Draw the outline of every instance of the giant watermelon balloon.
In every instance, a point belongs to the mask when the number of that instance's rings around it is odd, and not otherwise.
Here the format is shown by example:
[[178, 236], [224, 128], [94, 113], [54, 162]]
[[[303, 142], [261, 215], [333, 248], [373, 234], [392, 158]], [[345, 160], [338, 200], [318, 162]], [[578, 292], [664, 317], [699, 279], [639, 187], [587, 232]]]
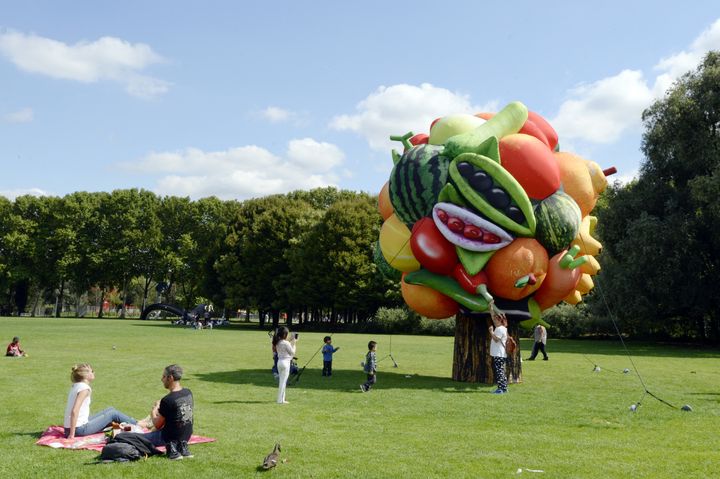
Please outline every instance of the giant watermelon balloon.
[[486, 312], [491, 301], [530, 328], [539, 321], [542, 311], [562, 301], [576, 304], [593, 286], [592, 278], [601, 268], [595, 257], [602, 247], [592, 234], [598, 219], [589, 215], [602, 191], [607, 187], [606, 175], [614, 173], [614, 168], [603, 170], [597, 164], [570, 153], [559, 151], [557, 133], [545, 119], [519, 102], [512, 102], [496, 114], [452, 115], [435, 120], [426, 134], [408, 134], [390, 139], [403, 141], [403, 153], [393, 152], [394, 167], [380, 198], [379, 209], [385, 221], [379, 243], [385, 265], [401, 272], [403, 295], [409, 307], [428, 318], [443, 319], [460, 311], [470, 314]]

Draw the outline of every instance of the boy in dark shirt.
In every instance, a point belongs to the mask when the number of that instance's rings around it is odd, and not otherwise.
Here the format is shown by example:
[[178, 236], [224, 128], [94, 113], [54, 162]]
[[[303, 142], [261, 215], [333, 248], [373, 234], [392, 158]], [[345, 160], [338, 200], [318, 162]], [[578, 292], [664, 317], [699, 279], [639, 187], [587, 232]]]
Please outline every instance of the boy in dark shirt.
[[373, 386], [376, 382], [376, 342], [371, 340], [368, 344], [368, 352], [364, 364], [364, 370], [367, 375], [367, 380], [364, 384], [360, 385], [361, 392], [366, 392], [370, 391]]
[[165, 367], [162, 378], [163, 386], [171, 392], [156, 402], [151, 413], [151, 419], [157, 431], [148, 434], [148, 438], [156, 445], [166, 445], [166, 452], [169, 459], [181, 459], [185, 457], [193, 457], [188, 448], [188, 443], [193, 431], [193, 411], [194, 403], [192, 393], [189, 389], [182, 387], [180, 383], [183, 373], [182, 368], [176, 364]]
[[324, 346], [322, 347], [323, 361], [323, 365], [322, 376], [330, 377], [332, 374], [332, 359], [333, 355], [339, 348], [334, 348], [332, 345], [332, 340], [330, 336], [324, 336]]

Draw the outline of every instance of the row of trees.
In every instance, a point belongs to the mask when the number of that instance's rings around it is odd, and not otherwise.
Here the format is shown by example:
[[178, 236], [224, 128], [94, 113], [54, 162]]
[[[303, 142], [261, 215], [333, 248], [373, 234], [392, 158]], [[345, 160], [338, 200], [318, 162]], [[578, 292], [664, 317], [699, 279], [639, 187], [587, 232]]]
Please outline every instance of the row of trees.
[[619, 318], [624, 333], [654, 337], [678, 337], [719, 342], [720, 336], [720, 52], [710, 52], [696, 70], [683, 76], [662, 99], [654, 103], [643, 115], [645, 130], [641, 147], [645, 157], [638, 180], [624, 186], [616, 185], [608, 190], [596, 213], [599, 218], [598, 228], [604, 247], [601, 261], [603, 269], [598, 281], [602, 289], [589, 303], [589, 311], [596, 316], [607, 316], [609, 310]]
[[[69, 291], [78, 301], [91, 290], [98, 304], [118, 290], [123, 304], [128, 302], [128, 285], [138, 283], [143, 307], [155, 283], [168, 282], [173, 299], [188, 308], [200, 297], [229, 308], [255, 309], [271, 315], [276, 323], [282, 310], [290, 319], [299, 314], [305, 320], [364, 322], [380, 307], [402, 305], [398, 284], [382, 278], [373, 262], [373, 248], [381, 223], [374, 196], [328, 188], [237, 202], [208, 198], [197, 201], [175, 197], [160, 197], [144, 190], [121, 190], [110, 193], [74, 193], [61, 198], [22, 196], [11, 202], [0, 196], [0, 304], [16, 313], [31, 310], [41, 297], [54, 294], [59, 298]], [[643, 162], [639, 178], [630, 184], [610, 186], [594, 211], [600, 220], [597, 233], [604, 246], [596, 288], [582, 308], [561, 307], [549, 312], [567, 333], [601, 332], [616, 322], [621, 332], [636, 336], [720, 341], [720, 103], [720, 52], [710, 52], [698, 68], [679, 79], [667, 94], [644, 112]]]
[[170, 298], [186, 308], [203, 299], [231, 309], [257, 309], [277, 320], [282, 310], [291, 318], [298, 313], [309, 320], [325, 317], [334, 322], [339, 317], [347, 322], [364, 321], [380, 307], [399, 304], [398, 287], [379, 276], [371, 258], [381, 221], [376, 209], [376, 197], [327, 188], [238, 202], [207, 198], [196, 201], [172, 196], [160, 197], [146, 190], [118, 190], [111, 193], [74, 193], [61, 198], [22, 196], [12, 202], [0, 197], [0, 289], [4, 294], [0, 301], [9, 313], [33, 312], [49, 296], [55, 296], [55, 313], [60, 315], [63, 294], [71, 294], [78, 306], [92, 293], [99, 306], [115, 291], [119, 291], [123, 307], [129, 302], [129, 285], [140, 283], [140, 294], [132, 299], [144, 308], [157, 283], [167, 283]]

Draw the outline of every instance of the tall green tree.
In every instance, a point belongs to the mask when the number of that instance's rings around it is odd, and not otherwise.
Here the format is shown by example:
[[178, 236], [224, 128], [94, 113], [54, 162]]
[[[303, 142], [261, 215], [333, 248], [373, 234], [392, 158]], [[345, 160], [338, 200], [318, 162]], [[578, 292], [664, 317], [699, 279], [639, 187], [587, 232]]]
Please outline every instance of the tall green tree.
[[101, 205], [102, 219], [107, 225], [107, 230], [103, 240], [106, 251], [112, 252], [107, 261], [107, 268], [119, 282], [123, 300], [121, 317], [125, 317], [125, 307], [128, 302], [127, 292], [129, 281], [134, 278], [141, 275], [149, 275], [148, 265], [153, 263], [159, 249], [161, 229], [157, 214], [159, 202], [157, 196], [146, 190], [129, 189], [129, 190], [114, 190]]
[[9, 305], [11, 281], [12, 281], [12, 262], [14, 251], [11, 243], [14, 230], [14, 225], [12, 224], [13, 212], [13, 203], [3, 196], [0, 196], [0, 314], [7, 313], [7, 309]]
[[44, 253], [41, 239], [46, 238], [49, 215], [49, 206], [50, 200], [44, 197], [37, 197], [29, 195], [16, 197], [7, 220], [8, 229], [3, 241], [7, 254], [8, 267], [7, 271], [9, 288], [6, 293], [8, 303], [18, 313], [23, 312], [27, 299], [28, 285], [32, 280], [38, 281], [38, 277], [42, 275], [42, 268], [48, 269], [56, 267], [53, 263], [45, 264], [42, 260]]
[[106, 210], [111, 208], [110, 194], [105, 192], [88, 193], [83, 191], [64, 196], [64, 227], [67, 231], [66, 236], [73, 237], [65, 256], [61, 260], [62, 275], [61, 280], [69, 280], [77, 291], [86, 291], [95, 286], [99, 287], [98, 303], [99, 317], [103, 317], [103, 305], [106, 295], [116, 286], [115, 274], [110, 265], [114, 257], [110, 233], [111, 223], [111, 217]]
[[638, 180], [626, 186], [616, 186], [610, 189], [605, 207], [599, 211], [599, 231], [605, 247], [602, 261], [604, 268], [600, 281], [623, 324], [638, 334], [720, 340], [720, 284], [716, 279], [720, 273], [720, 227], [720, 87], [720, 52], [710, 52], [695, 71], [689, 72], [678, 80], [662, 99], [655, 102], [643, 115], [645, 129], [642, 146], [645, 157]]

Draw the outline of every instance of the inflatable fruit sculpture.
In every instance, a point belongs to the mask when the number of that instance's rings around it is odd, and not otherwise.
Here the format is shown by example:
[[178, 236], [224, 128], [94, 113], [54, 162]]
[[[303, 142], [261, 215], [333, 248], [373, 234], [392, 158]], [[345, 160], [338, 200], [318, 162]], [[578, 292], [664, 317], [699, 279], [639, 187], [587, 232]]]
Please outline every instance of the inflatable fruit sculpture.
[[615, 172], [614, 168], [603, 170], [595, 163], [568, 152], [559, 151], [557, 134], [547, 120], [515, 101], [496, 113], [479, 113], [475, 115], [452, 115], [434, 120], [427, 132], [390, 137], [403, 143], [403, 153], [392, 150], [394, 168], [380, 195], [378, 208], [384, 220], [375, 259], [385, 274], [390, 268], [402, 273], [401, 282], [403, 297], [410, 308], [429, 318], [442, 319], [461, 311], [466, 314], [486, 313], [491, 302], [528, 328], [539, 322], [542, 311], [562, 301], [575, 304], [594, 287], [592, 277], [601, 270], [597, 258], [602, 246], [592, 235], [598, 219], [589, 215], [607, 184], [606, 176]]

